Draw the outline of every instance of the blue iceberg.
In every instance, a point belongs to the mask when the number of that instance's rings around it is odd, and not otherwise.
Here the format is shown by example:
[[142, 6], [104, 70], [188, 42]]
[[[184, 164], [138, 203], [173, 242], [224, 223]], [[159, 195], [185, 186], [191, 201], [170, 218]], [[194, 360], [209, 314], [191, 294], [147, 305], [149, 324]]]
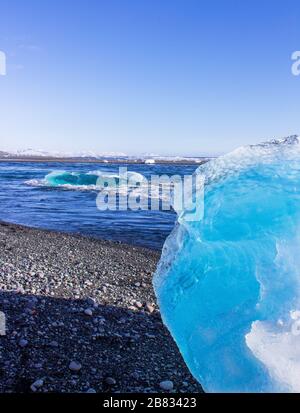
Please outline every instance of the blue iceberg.
[[204, 217], [199, 221], [191, 221], [182, 213], [173, 232], [167, 240], [153, 282], [164, 322], [173, 336], [192, 374], [208, 392], [300, 392], [300, 143], [296, 136], [252, 146], [243, 147], [199, 167], [195, 173], [204, 176]]

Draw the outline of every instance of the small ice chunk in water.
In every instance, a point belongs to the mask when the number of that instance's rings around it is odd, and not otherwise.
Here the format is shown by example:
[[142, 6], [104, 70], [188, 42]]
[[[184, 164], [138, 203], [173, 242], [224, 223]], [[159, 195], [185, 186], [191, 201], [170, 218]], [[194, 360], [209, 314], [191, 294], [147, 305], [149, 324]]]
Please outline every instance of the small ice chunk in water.
[[280, 141], [273, 141], [254, 146], [242, 147], [231, 153], [200, 166], [196, 172], [205, 178], [204, 200], [204, 217], [199, 221], [185, 220], [182, 213], [173, 232], [167, 240], [153, 282], [163, 319], [173, 336], [190, 370], [206, 391], [215, 392], [300, 392], [300, 145], [297, 137], [290, 137]]

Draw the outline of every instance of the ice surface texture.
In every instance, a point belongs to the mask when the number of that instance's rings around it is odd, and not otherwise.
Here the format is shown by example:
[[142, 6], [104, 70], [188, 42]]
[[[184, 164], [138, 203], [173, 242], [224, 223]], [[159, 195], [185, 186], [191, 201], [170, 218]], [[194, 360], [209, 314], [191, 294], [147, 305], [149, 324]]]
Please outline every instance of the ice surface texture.
[[271, 392], [300, 391], [300, 145], [296, 136], [280, 141], [274, 141], [259, 145], [244, 147], [199, 167], [195, 173], [205, 175], [204, 219], [197, 222], [187, 222], [183, 213], [170, 237], [166, 241], [158, 268], [154, 278], [154, 286], [158, 299], [163, 319], [175, 339], [190, 370], [207, 392]]

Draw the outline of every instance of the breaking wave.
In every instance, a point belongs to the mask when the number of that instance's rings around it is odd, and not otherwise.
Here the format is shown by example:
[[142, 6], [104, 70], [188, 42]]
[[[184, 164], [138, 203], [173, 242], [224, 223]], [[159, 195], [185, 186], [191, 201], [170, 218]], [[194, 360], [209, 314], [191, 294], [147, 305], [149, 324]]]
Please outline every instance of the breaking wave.
[[[28, 185], [35, 187], [40, 187], [59, 188], [63, 189], [87, 191], [92, 190], [97, 190], [97, 181], [99, 178], [108, 179], [112, 179], [119, 180], [120, 178], [119, 174], [100, 171], [92, 171], [85, 173], [76, 172], [60, 171], [54, 171], [47, 175], [46, 175], [44, 179], [34, 179], [24, 182]], [[138, 180], [142, 178], [142, 175], [136, 172], [128, 171], [126, 176], [131, 179], [135, 178]]]

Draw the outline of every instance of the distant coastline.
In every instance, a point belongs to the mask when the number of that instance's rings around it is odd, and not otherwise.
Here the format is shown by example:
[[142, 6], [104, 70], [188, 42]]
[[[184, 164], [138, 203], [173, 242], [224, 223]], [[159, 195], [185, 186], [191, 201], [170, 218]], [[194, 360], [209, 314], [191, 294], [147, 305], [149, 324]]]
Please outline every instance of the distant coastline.
[[[82, 163], [115, 164], [147, 164], [146, 160], [141, 158], [131, 159], [104, 159], [73, 157], [75, 158], [37, 157], [0, 157], [0, 162], [4, 163], [5, 162], [32, 162], [43, 163], [48, 162], [59, 163]], [[204, 157], [200, 157], [196, 160], [195, 158], [187, 159], [189, 158], [181, 159], [154, 159], [156, 164], [165, 164], [170, 165], [174, 164], [187, 165], [200, 165], [209, 161], [212, 158]]]

